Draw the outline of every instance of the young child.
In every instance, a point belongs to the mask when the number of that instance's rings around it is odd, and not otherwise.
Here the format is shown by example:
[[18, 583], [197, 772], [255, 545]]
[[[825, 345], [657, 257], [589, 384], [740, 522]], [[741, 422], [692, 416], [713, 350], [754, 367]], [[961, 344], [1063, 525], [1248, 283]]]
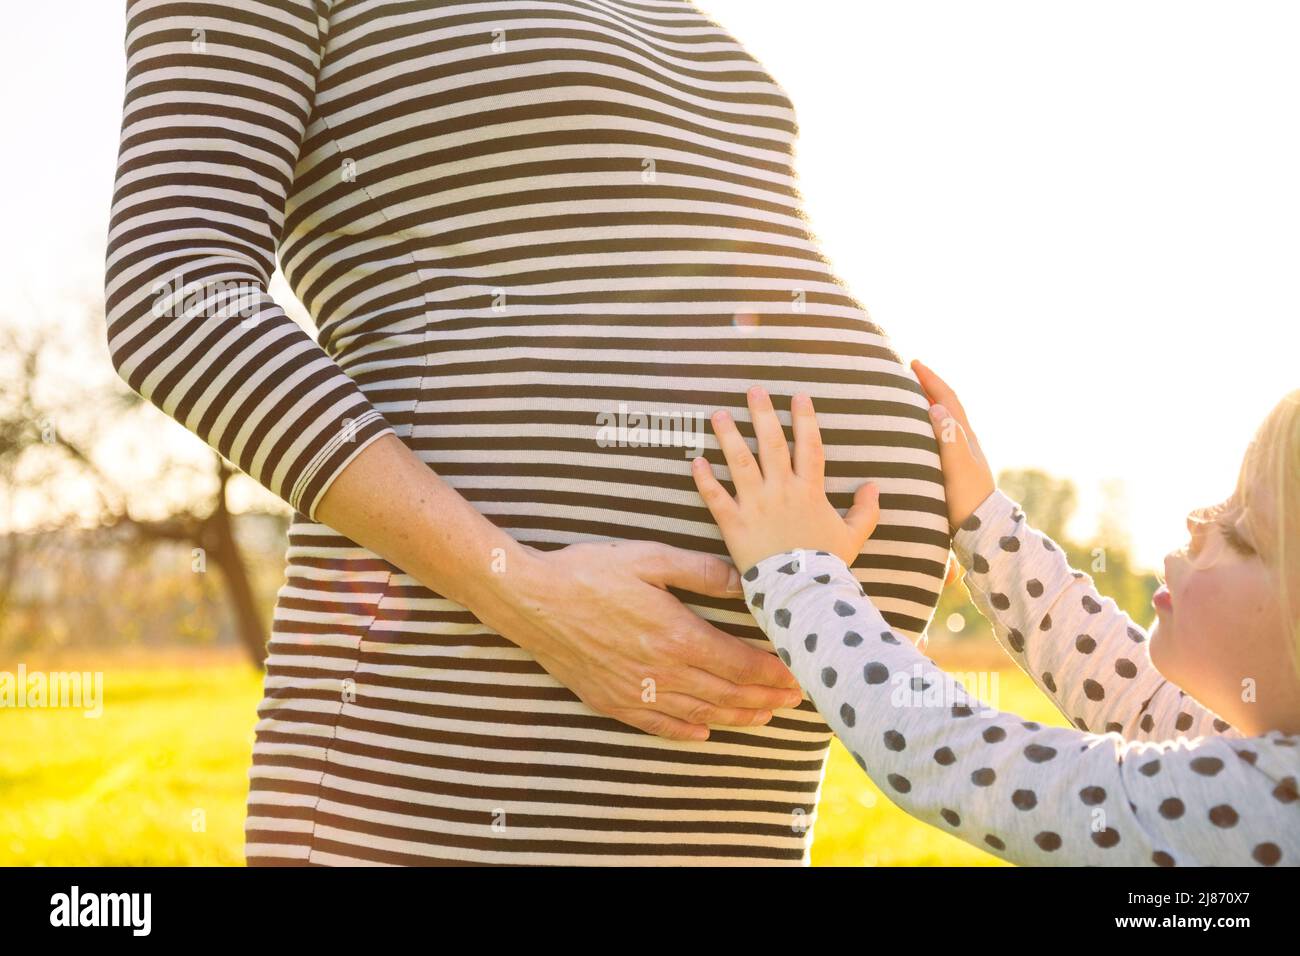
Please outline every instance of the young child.
[[1300, 865], [1300, 746], [1300, 550], [1300, 391], [1290, 394], [1266, 420], [1246, 455], [1237, 489], [1227, 502], [1189, 518], [1191, 542], [1165, 559], [1165, 584], [1153, 599], [1159, 622], [1149, 637], [1091, 584], [996, 486], [957, 397], [934, 373], [915, 362], [940, 443], [954, 547], [972, 597], [1005, 649], [1078, 729], [1050, 728], [988, 708], [892, 630], [848, 570], [880, 516], [878, 491], [865, 484], [843, 518], [824, 495], [822, 444], [811, 402], [804, 394], [792, 400], [793, 460], [769, 398], [760, 387], [750, 391], [749, 404], [758, 450], [757, 462], [725, 411], [711, 420], [738, 496], [728, 495], [703, 457], [694, 460], [692, 475], [739, 569], [751, 611], [820, 711], [862, 768], [907, 812], [1010, 861], [1035, 865]]

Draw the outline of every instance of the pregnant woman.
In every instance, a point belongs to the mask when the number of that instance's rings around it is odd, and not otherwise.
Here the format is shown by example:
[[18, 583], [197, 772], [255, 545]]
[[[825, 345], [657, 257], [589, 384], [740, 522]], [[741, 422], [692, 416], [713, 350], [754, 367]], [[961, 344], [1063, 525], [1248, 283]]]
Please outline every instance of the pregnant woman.
[[[728, 481], [707, 417], [727, 408], [751, 441], [745, 391], [763, 383], [788, 421], [790, 395], [810, 393], [822, 418], [829, 500], [843, 510], [866, 479], [880, 486], [881, 525], [851, 568], [894, 629], [916, 637], [927, 623], [942, 582], [950, 542], [936, 447], [921, 388], [821, 255], [802, 215], [791, 161], [796, 122], [788, 97], [738, 43], [687, 0], [133, 0], [127, 4], [127, 78], [121, 146], [107, 252], [107, 335], [115, 368], [130, 385], [293, 506], [285, 581], [278, 595], [250, 779], [245, 851], [250, 864], [805, 864], [830, 733], [754, 622], [690, 472], [697, 445]], [[313, 341], [266, 294], [276, 257], [319, 329]]]

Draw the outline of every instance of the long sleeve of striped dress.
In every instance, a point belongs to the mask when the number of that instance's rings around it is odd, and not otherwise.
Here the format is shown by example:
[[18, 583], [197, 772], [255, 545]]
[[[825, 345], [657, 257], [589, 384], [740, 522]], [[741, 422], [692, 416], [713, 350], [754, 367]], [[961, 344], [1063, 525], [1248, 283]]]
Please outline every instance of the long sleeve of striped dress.
[[127, 5], [127, 75], [120, 148], [107, 248], [105, 286], [108, 342], [115, 369], [131, 387], [302, 513], [311, 516], [334, 478], [367, 446], [393, 429], [339, 365], [267, 295], [284, 221], [285, 205], [313, 102], [327, 21], [310, 0], [243, 0], [179, 5], [157, 0], [134, 0]]

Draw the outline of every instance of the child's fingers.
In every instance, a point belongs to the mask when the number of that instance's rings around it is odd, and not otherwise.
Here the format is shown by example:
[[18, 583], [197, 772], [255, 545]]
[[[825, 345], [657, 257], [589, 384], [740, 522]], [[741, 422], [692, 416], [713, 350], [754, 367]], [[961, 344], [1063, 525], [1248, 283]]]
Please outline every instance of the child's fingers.
[[955, 555], [950, 551], [948, 561], [945, 572], [945, 585], [950, 585], [955, 583], [961, 575], [961, 569], [959, 564], [955, 559]]
[[880, 513], [878, 487], [870, 482], [859, 487], [855, 493], [854, 502], [845, 516], [845, 522], [854, 534], [859, 551], [864, 543], [868, 540], [878, 524]]
[[811, 398], [803, 393], [794, 396], [791, 403], [792, 417], [792, 428], [795, 446], [794, 457], [795, 474], [819, 485], [824, 484], [824, 449]]
[[791, 462], [785, 432], [777, 416], [769, 395], [761, 386], [755, 386], [749, 390], [747, 397], [758, 448], [760, 467], [765, 478], [781, 477], [791, 472]]
[[910, 364], [910, 366], [916, 376], [929, 403], [934, 404], [937, 400], [932, 390], [936, 376], [922, 363], [918, 360], [914, 359]]
[[941, 403], [953, 394], [951, 387], [935, 372], [919, 360], [915, 359], [909, 364], [931, 403]]
[[968, 434], [957, 417], [942, 404], [936, 403], [930, 407], [931, 420], [939, 446], [941, 465], [945, 473], [960, 474], [956, 469], [965, 469], [977, 458], [970, 443]]
[[724, 522], [729, 523], [736, 513], [737, 509], [736, 503], [716, 478], [708, 461], [702, 457], [697, 457], [692, 462], [692, 474], [697, 488], [711, 515], [720, 528], [724, 528]]
[[912, 367], [931, 403], [945, 406], [969, 435], [973, 432], [963, 406], [953, 389], [938, 375], [918, 360], [913, 360]]
[[756, 493], [762, 486], [762, 476], [758, 464], [738, 430], [733, 419], [725, 410], [720, 410], [712, 416], [711, 421], [738, 496]]

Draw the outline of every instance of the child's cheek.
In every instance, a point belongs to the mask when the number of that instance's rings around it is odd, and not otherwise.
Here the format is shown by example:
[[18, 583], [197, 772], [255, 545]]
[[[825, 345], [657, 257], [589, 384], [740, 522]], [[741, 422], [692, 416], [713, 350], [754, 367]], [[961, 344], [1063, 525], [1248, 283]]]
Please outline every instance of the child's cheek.
[[1232, 609], [1233, 596], [1229, 575], [1219, 568], [1208, 567], [1194, 570], [1184, 580], [1180, 595], [1174, 595], [1174, 617], [1180, 644], [1190, 651], [1202, 650], [1220, 646], [1232, 635], [1234, 615]]

